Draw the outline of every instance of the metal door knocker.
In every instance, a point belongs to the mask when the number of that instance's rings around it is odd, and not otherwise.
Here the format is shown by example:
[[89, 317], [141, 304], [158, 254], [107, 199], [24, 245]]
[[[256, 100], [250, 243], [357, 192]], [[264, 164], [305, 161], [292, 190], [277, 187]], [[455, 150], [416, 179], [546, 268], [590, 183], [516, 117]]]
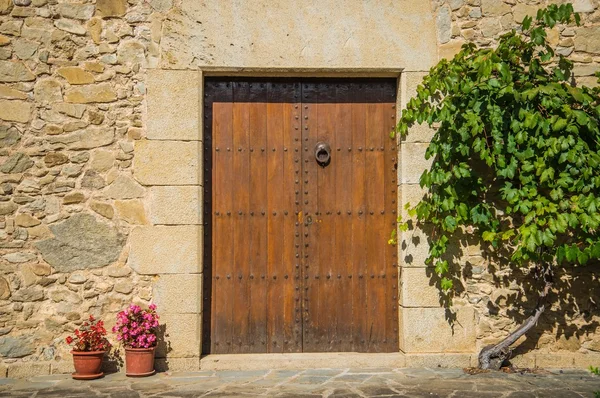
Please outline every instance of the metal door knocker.
[[315, 158], [318, 164], [323, 167], [327, 166], [331, 160], [331, 149], [329, 144], [322, 142], [318, 142], [315, 148]]

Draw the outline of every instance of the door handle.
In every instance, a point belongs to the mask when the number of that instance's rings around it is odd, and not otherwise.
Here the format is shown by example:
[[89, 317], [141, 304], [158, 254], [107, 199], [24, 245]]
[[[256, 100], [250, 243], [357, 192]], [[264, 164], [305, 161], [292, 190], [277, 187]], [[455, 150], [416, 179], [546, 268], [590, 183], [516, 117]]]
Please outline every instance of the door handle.
[[327, 166], [331, 160], [331, 149], [329, 144], [324, 142], [318, 142], [315, 148], [315, 158], [318, 164], [323, 167]]

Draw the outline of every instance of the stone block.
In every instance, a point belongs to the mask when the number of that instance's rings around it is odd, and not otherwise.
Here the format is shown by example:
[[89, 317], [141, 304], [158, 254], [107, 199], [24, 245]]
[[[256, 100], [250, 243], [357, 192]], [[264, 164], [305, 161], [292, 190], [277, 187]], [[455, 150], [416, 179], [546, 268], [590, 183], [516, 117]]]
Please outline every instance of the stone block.
[[31, 117], [31, 107], [29, 103], [25, 101], [17, 100], [0, 100], [0, 119], [8, 121], [14, 121], [22, 123], [25, 123], [29, 121]]
[[460, 307], [455, 308], [457, 319], [452, 327], [446, 319], [445, 308], [400, 308], [400, 314], [402, 318], [403, 332], [403, 338], [400, 349], [407, 354], [412, 353], [474, 353], [476, 340], [475, 313], [473, 307]]
[[148, 71], [147, 82], [147, 138], [155, 140], [201, 140], [201, 133], [199, 127], [199, 110], [201, 85], [199, 72], [195, 71], [171, 70], [163, 70], [153, 69]]
[[[531, 353], [532, 354], [526, 353], [528, 354], [517, 355], [514, 357], [510, 358], [510, 363], [515, 366], [519, 368], [535, 368], [535, 354]], [[475, 355], [475, 363], [472, 364], [473, 367], [478, 366], [478, 360]]]
[[[436, 62], [437, 48], [435, 19], [430, 4], [419, 0], [405, 0], [401, 2], [372, 2], [355, 1], [345, 2], [343, 7], [336, 1], [307, 0], [300, 9], [290, 6], [289, 0], [269, 0], [269, 12], [251, 2], [230, 2], [218, 0], [199, 1], [193, 0], [183, 0], [180, 5], [184, 15], [165, 20], [161, 42], [161, 67], [175, 69], [197, 68], [205, 65], [218, 66], [269, 68], [323, 68], [334, 70], [342, 68], [403, 68], [407, 70], [427, 70]], [[223, 15], [244, 15], [243, 19], [236, 19], [226, 24], [222, 23]], [[206, 53], [206, 49], [211, 49], [210, 57], [198, 56]], [[182, 36], [189, 38], [183, 46], [181, 41]], [[326, 19], [319, 10], [326, 10]], [[202, 26], [202, 31], [198, 31], [197, 26]]]
[[551, 369], [568, 368], [573, 368], [575, 363], [575, 355], [572, 353], [566, 353], [557, 352], [553, 353], [536, 353], [536, 367], [541, 368]]
[[201, 337], [201, 318], [199, 314], [177, 314], [161, 313], [161, 317], [160, 321], [162, 325], [166, 325], [165, 337], [163, 343], [158, 345], [156, 355], [157, 358], [167, 358], [168, 361], [172, 358], [187, 358], [200, 357], [201, 347], [200, 339]]
[[461, 368], [470, 367], [473, 355], [469, 354], [464, 354], [447, 353], [443, 354], [405, 354], [406, 366], [408, 368]]
[[429, 275], [433, 274], [433, 268], [401, 268], [399, 305], [406, 307], [431, 307], [438, 308], [440, 305], [439, 289], [432, 281]]
[[198, 186], [155, 186], [150, 188], [149, 207], [150, 220], [152, 224], [167, 224], [171, 225], [178, 224], [189, 224], [193, 225], [202, 223], [202, 202], [201, 198], [202, 192], [202, 187]]
[[403, 139], [403, 143], [429, 143], [434, 135], [436, 131], [435, 129], [430, 127], [425, 123], [423, 124], [416, 124], [409, 128], [407, 136]]
[[37, 376], [48, 375], [50, 374], [50, 362], [16, 362], [8, 365], [7, 377], [13, 379], [24, 379]]
[[176, 314], [193, 313], [198, 314], [201, 312], [202, 288], [202, 274], [169, 274], [159, 276], [153, 285], [153, 302], [157, 305], [161, 312]]
[[401, 232], [398, 240], [401, 252], [399, 265], [402, 267], [426, 267], [425, 261], [429, 254], [429, 246], [427, 233], [417, 226], [407, 231]]
[[202, 149], [200, 142], [140, 140], [135, 142], [135, 155], [133, 164], [134, 176], [138, 181], [144, 185], [200, 185], [200, 174], [199, 165], [200, 159], [199, 155]]
[[403, 72], [401, 75], [401, 79], [405, 79], [406, 84], [405, 101], [403, 102], [407, 103], [412, 98], [416, 96], [417, 88], [422, 82], [423, 78], [429, 73], [427, 72]]
[[51, 364], [51, 373], [49, 374], [70, 374], [74, 372], [74, 367], [73, 362], [71, 358], [66, 358], [60, 361], [52, 361]]
[[130, 254], [128, 258], [128, 265], [137, 272], [141, 274], [187, 274], [200, 273], [202, 253], [201, 244], [202, 230], [200, 226], [140, 226], [133, 230], [130, 237]]
[[574, 367], [580, 369], [587, 369], [591, 366], [598, 367], [600, 363], [600, 352], [588, 352], [586, 353], [575, 353], [573, 357], [574, 361]]
[[404, 184], [418, 184], [422, 173], [430, 167], [433, 159], [426, 160], [425, 155], [428, 145], [427, 143], [403, 143], [401, 146], [401, 182]]
[[419, 184], [402, 184], [400, 187], [400, 194], [401, 198], [400, 205], [400, 212], [403, 221], [411, 219], [417, 219], [414, 217], [410, 217], [407, 209], [406, 211], [405, 206], [409, 203], [411, 208], [418, 204], [423, 198], [427, 190], [422, 188], [421, 188]]
[[194, 357], [192, 358], [155, 358], [155, 368], [157, 372], [176, 371], [176, 372], [197, 371], [200, 369], [200, 357]]
[[584, 52], [593, 53], [600, 53], [600, 26], [585, 26], [587, 27], [576, 28], [576, 35], [574, 40], [575, 46], [575, 50]]
[[3, 364], [0, 364], [0, 379], [8, 377], [7, 376], [8, 369], [7, 365]]

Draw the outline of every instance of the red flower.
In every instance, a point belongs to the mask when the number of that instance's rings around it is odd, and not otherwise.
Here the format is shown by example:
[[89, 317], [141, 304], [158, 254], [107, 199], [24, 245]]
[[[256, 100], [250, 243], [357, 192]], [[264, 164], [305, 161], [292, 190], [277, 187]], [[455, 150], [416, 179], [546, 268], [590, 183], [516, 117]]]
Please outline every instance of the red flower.
[[103, 351], [109, 349], [111, 345], [105, 337], [107, 333], [103, 325], [103, 321], [100, 320], [96, 322], [95, 318], [90, 315], [89, 320], [83, 323], [80, 329], [76, 329], [74, 332], [75, 338], [68, 336], [65, 341], [70, 345], [74, 343], [73, 348], [74, 351]]

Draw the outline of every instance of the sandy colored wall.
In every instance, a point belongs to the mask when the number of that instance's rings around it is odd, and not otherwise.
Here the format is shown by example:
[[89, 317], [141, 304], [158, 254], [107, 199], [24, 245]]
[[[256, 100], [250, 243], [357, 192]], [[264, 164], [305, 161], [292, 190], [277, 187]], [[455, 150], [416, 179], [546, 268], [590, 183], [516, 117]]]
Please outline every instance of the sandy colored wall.
[[[516, 26], [524, 11], [533, 11], [537, 5], [490, 0], [406, 1], [308, 1], [300, 9], [294, 1], [103, 0], [71, 2], [52, 0], [0, 0], [0, 376], [23, 377], [31, 374], [71, 372], [70, 357], [63, 338], [82, 322], [81, 316], [89, 313], [105, 318], [110, 327], [117, 311], [132, 301], [141, 305], [155, 301], [167, 327], [169, 352], [164, 343], [159, 350], [159, 368], [198, 369], [200, 356], [202, 269], [202, 73], [299, 73], [310, 75], [343, 71], [366, 75], [398, 73], [402, 69], [399, 106], [409, 98], [422, 75], [441, 56], [451, 55], [466, 39], [491, 46], [501, 32]], [[487, 303], [492, 282], [484, 257], [474, 249], [467, 252], [482, 271], [476, 282], [465, 282], [466, 288], [459, 301], [461, 328], [451, 332], [422, 262], [425, 246], [414, 247], [412, 236], [404, 236], [400, 259], [410, 255], [412, 260], [401, 262], [401, 347], [413, 365], [461, 366], [472, 362], [478, 346], [500, 337], [515, 325], [509, 313], [490, 313]], [[586, 26], [559, 31], [551, 38], [576, 59], [578, 76], [588, 82], [600, 54], [599, 14], [596, 1], [577, 0]], [[418, 194], [417, 181], [424, 164], [421, 157], [432, 132], [420, 127], [400, 147], [400, 203]], [[549, 329], [530, 358], [538, 364], [536, 355], [557, 351], [565, 365], [580, 365], [598, 345], [591, 331], [565, 349], [561, 335]], [[589, 318], [574, 314], [579, 323]]]

